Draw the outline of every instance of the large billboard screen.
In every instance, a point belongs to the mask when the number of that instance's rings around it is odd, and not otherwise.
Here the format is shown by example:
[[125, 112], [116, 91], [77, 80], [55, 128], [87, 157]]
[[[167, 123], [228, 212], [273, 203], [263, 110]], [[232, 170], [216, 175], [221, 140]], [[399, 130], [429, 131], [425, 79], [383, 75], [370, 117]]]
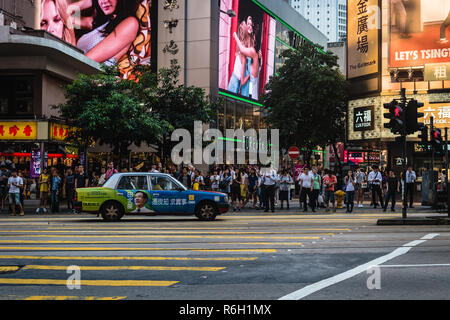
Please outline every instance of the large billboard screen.
[[390, 63], [390, 67], [406, 67], [421, 66], [431, 63], [435, 63], [450, 62], [450, 0], [390, 0]]
[[151, 12], [152, 8], [152, 0], [82, 0], [78, 1], [70, 0], [41, 0], [40, 17], [40, 28], [80, 49], [90, 58], [99, 63], [110, 65], [117, 63], [120, 72], [123, 78], [131, 78], [131, 72], [136, 65], [150, 64], [152, 36]]
[[[219, 66], [219, 88], [227, 93], [244, 98], [258, 101], [265, 91], [265, 87], [270, 78], [274, 73], [275, 65], [275, 61], [277, 22], [254, 2], [250, 0], [220, 0], [220, 7], [221, 11], [220, 18]], [[236, 16], [232, 17], [226, 13], [231, 10], [235, 11]]]

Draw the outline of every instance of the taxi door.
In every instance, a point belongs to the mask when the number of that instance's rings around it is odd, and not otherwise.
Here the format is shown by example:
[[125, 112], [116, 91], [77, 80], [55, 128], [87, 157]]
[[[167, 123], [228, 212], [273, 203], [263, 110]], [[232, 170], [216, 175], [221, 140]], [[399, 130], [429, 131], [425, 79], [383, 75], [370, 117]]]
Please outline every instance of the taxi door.
[[184, 213], [189, 212], [187, 207], [188, 203], [188, 195], [186, 191], [181, 191], [177, 185], [170, 177], [162, 175], [152, 175], [150, 178], [151, 184], [151, 188], [150, 192], [153, 197], [153, 201], [152, 205], [157, 212], [166, 213]]

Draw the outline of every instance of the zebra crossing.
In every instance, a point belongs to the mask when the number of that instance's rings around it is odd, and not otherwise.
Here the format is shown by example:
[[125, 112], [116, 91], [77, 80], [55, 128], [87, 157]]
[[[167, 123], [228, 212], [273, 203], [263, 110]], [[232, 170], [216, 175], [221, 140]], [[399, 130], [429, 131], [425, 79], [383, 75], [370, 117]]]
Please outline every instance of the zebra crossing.
[[[128, 298], [132, 288], [147, 292], [167, 293], [159, 290], [167, 290], [178, 286], [227, 281], [242, 270], [254, 270], [265, 259], [304, 248], [317, 241], [329, 240], [339, 233], [351, 232], [351, 219], [341, 225], [321, 227], [323, 217], [315, 217], [318, 222], [313, 226], [308, 225], [309, 216], [281, 216], [276, 220], [267, 216], [259, 220], [249, 216], [225, 216], [219, 221], [208, 222], [186, 219], [181, 222], [168, 219], [128, 220], [124, 223], [111, 224], [90, 218], [52, 218], [0, 219], [0, 299], [41, 300], [115, 300]], [[83, 290], [75, 292], [67, 288], [76, 281]], [[327, 216], [328, 222], [347, 218]], [[365, 220], [369, 217], [361, 216], [354, 219]], [[75, 269], [80, 277], [75, 279]], [[277, 224], [281, 220], [285, 224]]]

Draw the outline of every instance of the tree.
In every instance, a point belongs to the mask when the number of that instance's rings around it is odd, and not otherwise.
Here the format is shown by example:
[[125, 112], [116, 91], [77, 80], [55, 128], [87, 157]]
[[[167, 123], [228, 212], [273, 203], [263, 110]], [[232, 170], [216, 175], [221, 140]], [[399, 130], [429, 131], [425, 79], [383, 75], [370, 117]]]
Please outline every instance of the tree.
[[292, 145], [298, 145], [302, 149], [305, 162], [309, 164], [314, 148], [331, 144], [335, 147], [336, 143], [345, 139], [345, 118], [348, 87], [347, 82], [339, 70], [337, 61], [338, 57], [330, 52], [324, 53], [318, 50], [317, 46], [309, 42], [305, 42], [294, 50], [285, 50], [280, 56], [285, 59], [285, 63], [277, 70], [277, 74], [271, 79], [266, 87], [267, 92], [262, 98], [263, 103], [268, 109], [267, 123], [272, 127], [280, 129], [280, 147], [286, 149]]
[[194, 121], [201, 121], [204, 123], [209, 123], [214, 119], [216, 107], [221, 101], [207, 96], [202, 88], [182, 85], [179, 80], [180, 68], [176, 60], [172, 60], [170, 68], [163, 68], [156, 74], [138, 68], [139, 78], [139, 84], [140, 100], [159, 115], [161, 119], [170, 123], [171, 127], [163, 132], [160, 140], [158, 140], [158, 146], [161, 153], [162, 162], [170, 157], [173, 146], [179, 142], [171, 142], [171, 135], [174, 130], [180, 128], [188, 130], [193, 137], [194, 129]]
[[144, 105], [136, 94], [139, 88], [138, 82], [121, 79], [118, 75], [115, 67], [105, 67], [102, 73], [91, 75], [81, 75], [72, 83], [66, 86], [65, 91], [66, 102], [54, 107], [58, 109], [60, 116], [68, 122], [79, 128], [69, 136], [68, 141], [84, 148], [94, 141], [111, 146], [120, 163], [128, 158], [130, 145], [134, 143], [139, 146], [142, 142], [154, 143], [160, 139], [162, 133], [170, 128], [169, 123], [161, 118], [156, 112]]

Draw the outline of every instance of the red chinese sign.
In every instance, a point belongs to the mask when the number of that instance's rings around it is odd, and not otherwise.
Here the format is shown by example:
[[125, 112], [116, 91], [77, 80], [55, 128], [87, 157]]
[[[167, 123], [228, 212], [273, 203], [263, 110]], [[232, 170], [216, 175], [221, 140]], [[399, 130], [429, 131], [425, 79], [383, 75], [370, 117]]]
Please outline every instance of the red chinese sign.
[[0, 140], [35, 140], [37, 137], [37, 122], [0, 122]]
[[72, 128], [67, 125], [63, 125], [54, 123], [51, 123], [50, 134], [51, 135], [50, 139], [53, 140], [63, 141], [64, 140], [69, 136], [69, 131], [73, 130], [73, 126]]

